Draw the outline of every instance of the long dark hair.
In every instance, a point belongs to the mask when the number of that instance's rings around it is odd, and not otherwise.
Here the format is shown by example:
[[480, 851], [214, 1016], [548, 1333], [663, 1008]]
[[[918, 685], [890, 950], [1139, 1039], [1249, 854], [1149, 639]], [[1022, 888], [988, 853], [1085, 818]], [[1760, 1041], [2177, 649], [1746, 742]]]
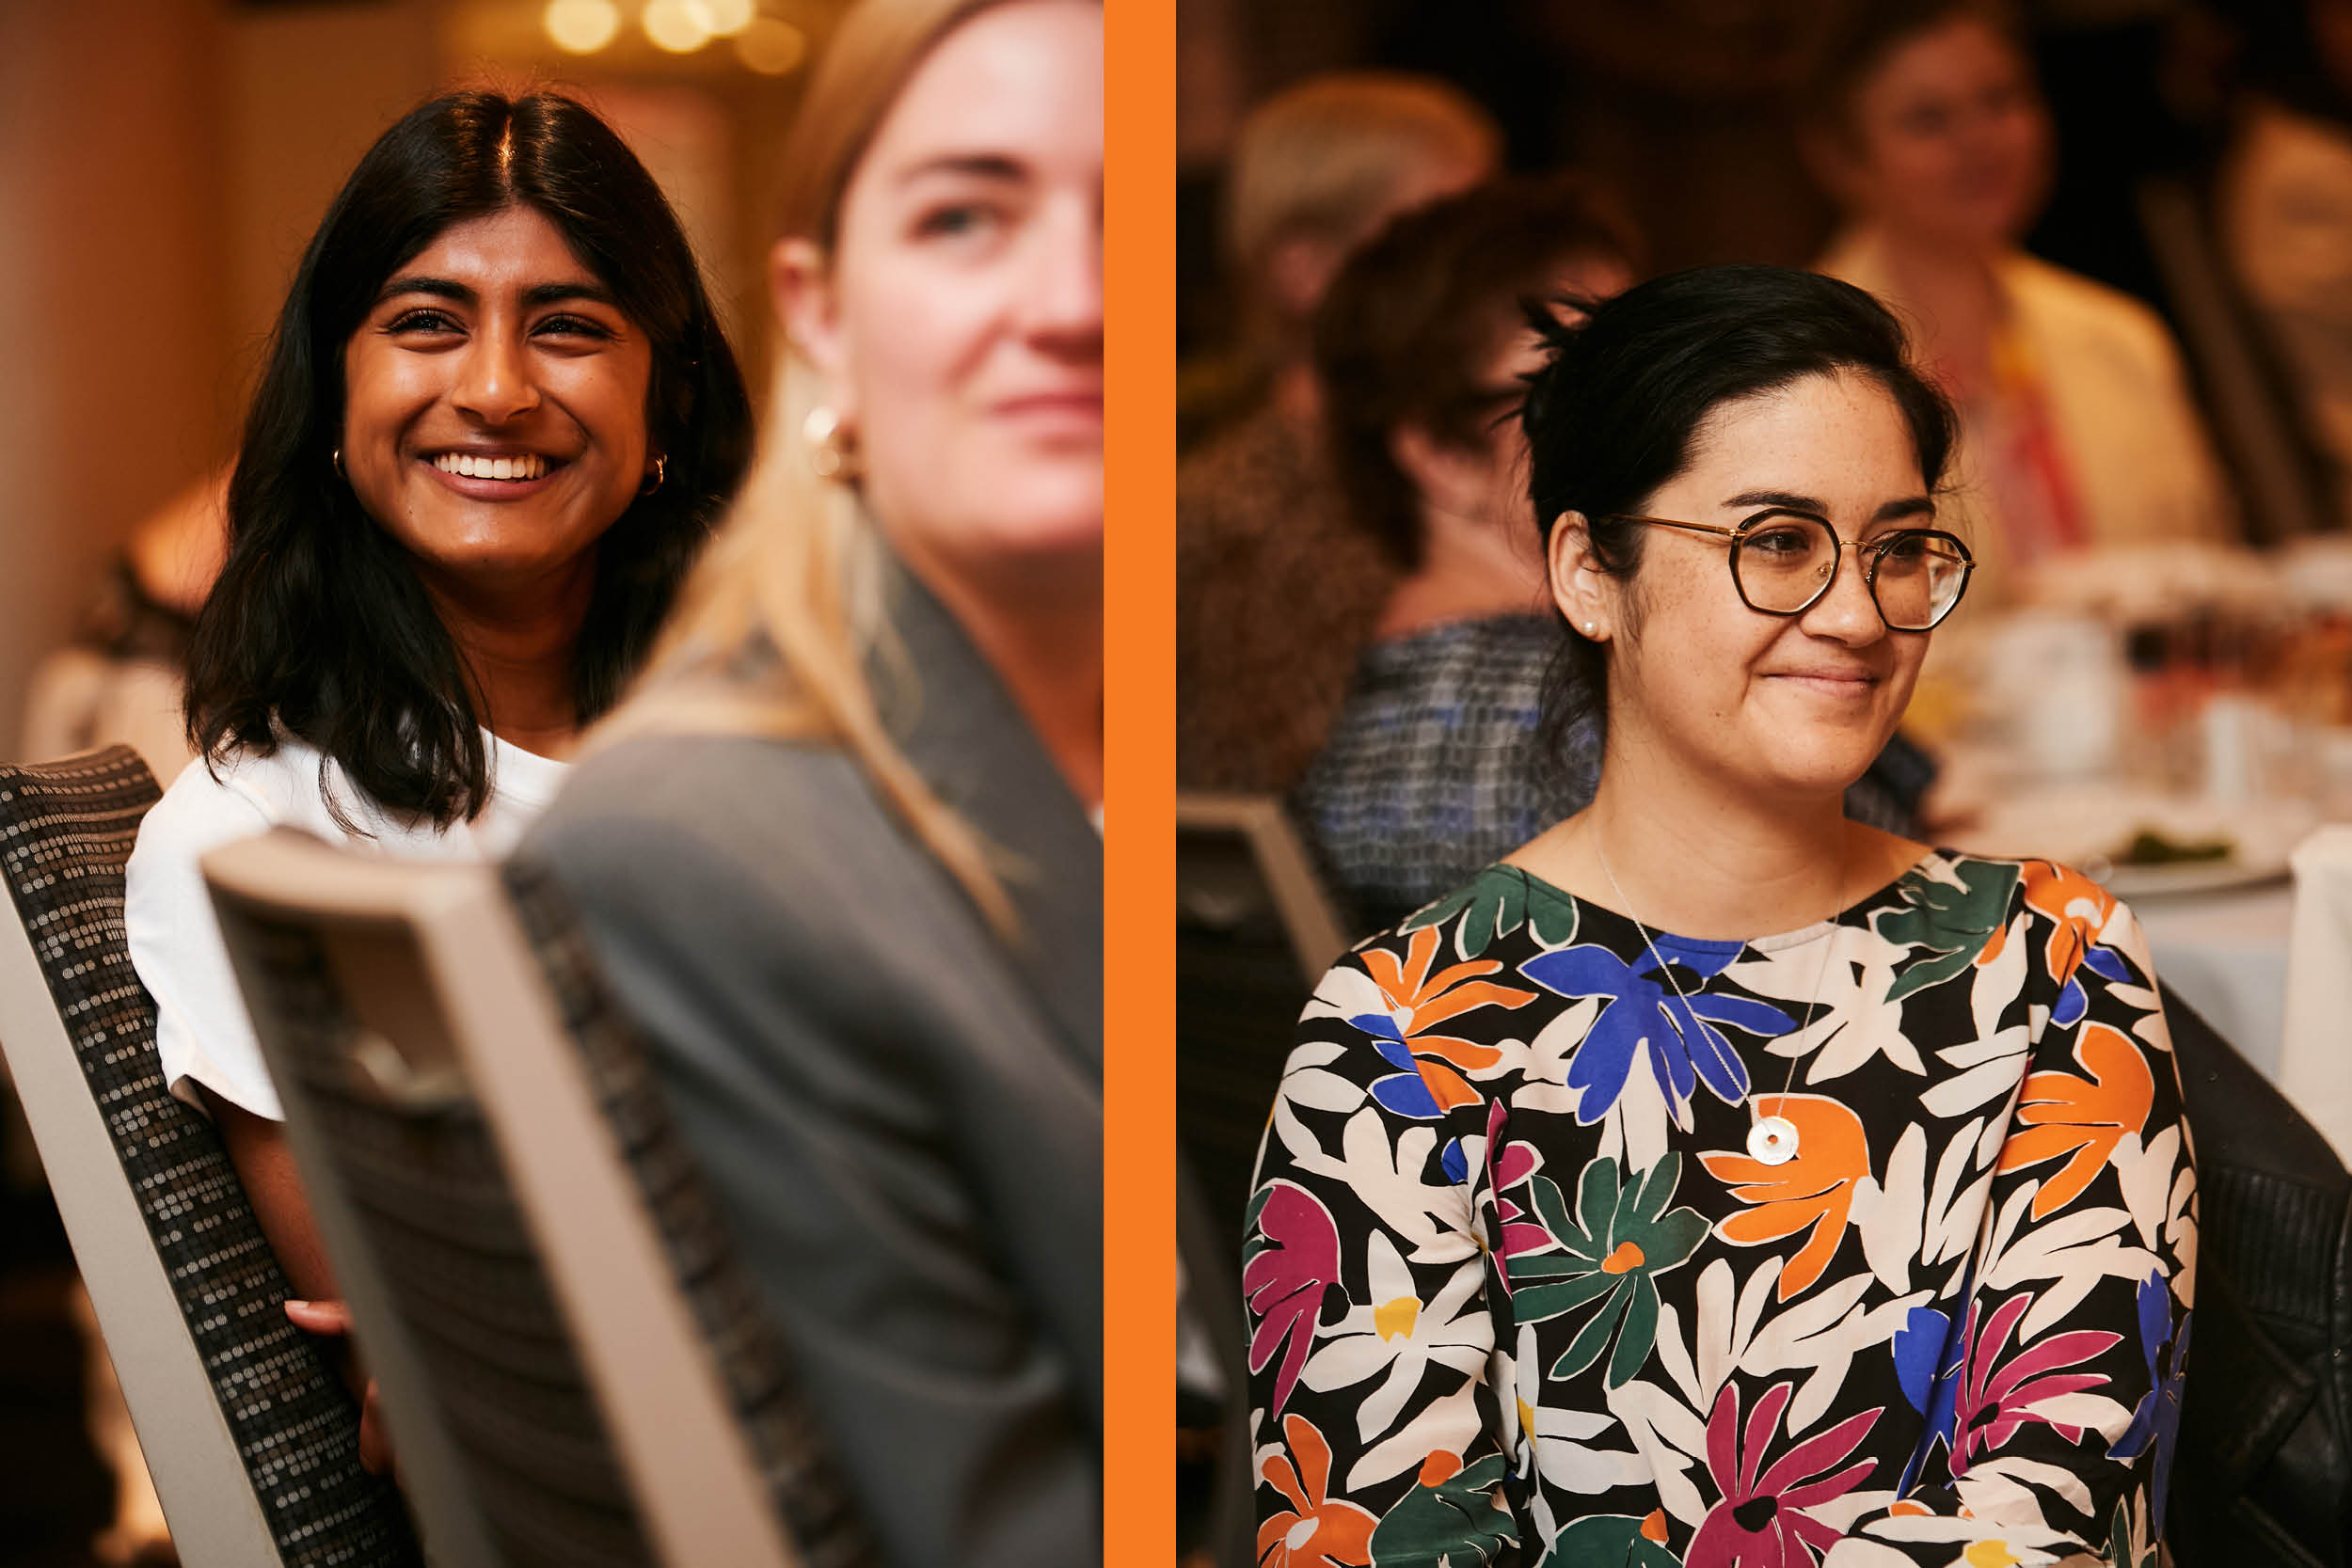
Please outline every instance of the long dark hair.
[[[1603, 303], [1574, 302], [1588, 314], [1575, 325], [1538, 311], [1535, 321], [1552, 354], [1530, 381], [1522, 413], [1529, 447], [1529, 489], [1534, 520], [1548, 550], [1553, 528], [1571, 511], [1584, 517], [1595, 559], [1609, 575], [1629, 580], [1639, 567], [1646, 529], [1620, 519], [1645, 513], [1650, 496], [1689, 467], [1696, 429], [1724, 404], [1785, 388], [1811, 375], [1849, 372], [1869, 377], [1889, 392], [1905, 422], [1923, 480], [1931, 493], [1941, 484], [1955, 439], [1956, 419], [1947, 398], [1915, 366], [1900, 325], [1876, 298], [1851, 284], [1811, 273], [1756, 263], [1689, 269], [1661, 277]], [[1543, 701], [1545, 752], [1555, 758], [1579, 722], [1606, 723], [1606, 661], [1601, 648], [1564, 623], [1563, 644]]]
[[190, 738], [210, 761], [237, 747], [266, 754], [291, 734], [339, 764], [351, 783], [385, 807], [446, 825], [479, 814], [489, 799], [488, 760], [461, 657], [404, 549], [366, 514], [334, 467], [344, 406], [343, 351], [385, 280], [452, 225], [523, 204], [546, 215], [650, 342], [649, 446], [667, 459], [661, 483], [634, 501], [598, 542], [595, 588], [574, 653], [573, 688], [582, 723], [609, 708], [647, 651], [682, 577], [739, 479], [752, 445], [748, 396], [685, 237], [655, 182], [616, 135], [591, 111], [559, 94], [466, 91], [437, 98], [403, 117], [363, 156], [310, 240], [277, 325], [230, 487], [228, 560], [194, 627], [186, 703]]

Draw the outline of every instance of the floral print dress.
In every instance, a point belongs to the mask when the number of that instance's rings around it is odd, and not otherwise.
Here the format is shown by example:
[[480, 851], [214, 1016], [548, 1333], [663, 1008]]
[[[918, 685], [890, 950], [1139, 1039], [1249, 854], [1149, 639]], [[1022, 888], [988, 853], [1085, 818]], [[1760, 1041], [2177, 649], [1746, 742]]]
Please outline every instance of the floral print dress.
[[[1705, 1568], [2155, 1561], [2187, 1351], [2196, 1236], [2195, 1179], [2177, 1076], [2144, 942], [2130, 911], [2073, 870], [1939, 850], [1833, 922], [1746, 943], [1655, 935], [1676, 988], [1627, 917], [1501, 865], [1341, 960], [1307, 1006], [1263, 1145], [1245, 1253], [1263, 1562], [1270, 1565], [1494, 1563]], [[1747, 1153], [1752, 1101], [1798, 1129], [1795, 1156], [1773, 1165]]]

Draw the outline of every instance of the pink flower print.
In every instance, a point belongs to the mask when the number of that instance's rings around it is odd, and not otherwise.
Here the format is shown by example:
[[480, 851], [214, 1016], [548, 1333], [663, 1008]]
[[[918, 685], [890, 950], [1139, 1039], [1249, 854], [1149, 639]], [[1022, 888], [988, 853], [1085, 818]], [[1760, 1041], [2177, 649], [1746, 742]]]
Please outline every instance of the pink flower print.
[[1339, 1240], [1334, 1220], [1321, 1201], [1294, 1183], [1277, 1180], [1263, 1188], [1251, 1202], [1242, 1280], [1250, 1313], [1257, 1319], [1249, 1348], [1249, 1370], [1260, 1373], [1280, 1354], [1281, 1363], [1273, 1390], [1271, 1413], [1280, 1413], [1311, 1350], [1325, 1292], [1340, 1280]]
[[1867, 1436], [1884, 1407], [1871, 1408], [1790, 1448], [1767, 1468], [1763, 1463], [1794, 1387], [1783, 1381], [1762, 1394], [1740, 1434], [1738, 1384], [1726, 1383], [1714, 1404], [1708, 1426], [1708, 1464], [1721, 1497], [1701, 1523], [1684, 1558], [1686, 1568], [1815, 1568], [1819, 1554], [1839, 1540], [1838, 1528], [1812, 1518], [1804, 1512], [1851, 1492], [1866, 1479], [1878, 1462], [1868, 1459], [1844, 1464]]
[[1504, 1196], [1505, 1192], [1525, 1182], [1540, 1167], [1540, 1158], [1529, 1145], [1504, 1142], [1509, 1115], [1501, 1098], [1490, 1102], [1486, 1136], [1485, 1165], [1487, 1191], [1492, 1195], [1499, 1228], [1499, 1256], [1503, 1289], [1510, 1290], [1509, 1259], [1518, 1254], [1538, 1250], [1551, 1243], [1553, 1238], [1523, 1207]]
[[2003, 1448], [2026, 1421], [2041, 1420], [2072, 1441], [2079, 1438], [2079, 1430], [2051, 1420], [2035, 1409], [2042, 1401], [2097, 1387], [2110, 1381], [2105, 1374], [2081, 1372], [2059, 1375], [2059, 1369], [2079, 1365], [2118, 1344], [2123, 1336], [2106, 1330], [2076, 1330], [2048, 1335], [2002, 1364], [1998, 1359], [2009, 1336], [2032, 1304], [2032, 1292], [2021, 1292], [2001, 1303], [1979, 1333], [1980, 1304], [1971, 1302], [1965, 1362], [1961, 1380], [1949, 1471], [1955, 1478], [1965, 1474], [1975, 1457]]

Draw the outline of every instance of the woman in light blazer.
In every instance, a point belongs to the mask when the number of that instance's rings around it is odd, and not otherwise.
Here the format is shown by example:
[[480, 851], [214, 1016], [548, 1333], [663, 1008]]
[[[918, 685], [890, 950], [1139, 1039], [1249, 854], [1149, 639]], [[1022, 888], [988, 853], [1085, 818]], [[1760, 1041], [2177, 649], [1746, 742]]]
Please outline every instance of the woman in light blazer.
[[1102, 1558], [1101, 1511], [1102, 9], [1095, 0], [865, 0], [846, 17], [813, 83], [786, 163], [792, 179], [771, 275], [787, 335], [755, 476], [683, 596], [646, 681], [608, 727], [521, 850], [567, 893], [616, 991], [647, 1031], [673, 1109], [714, 1185], [883, 1555], [896, 1565], [1074, 1565]]

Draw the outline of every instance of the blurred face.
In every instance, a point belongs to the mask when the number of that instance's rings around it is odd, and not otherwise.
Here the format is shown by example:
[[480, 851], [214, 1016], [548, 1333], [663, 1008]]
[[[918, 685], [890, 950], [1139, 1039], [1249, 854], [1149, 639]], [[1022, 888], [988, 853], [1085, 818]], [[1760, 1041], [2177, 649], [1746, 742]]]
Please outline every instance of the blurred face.
[[825, 374], [834, 410], [853, 436], [868, 506], [900, 552], [930, 577], [979, 581], [1041, 561], [1099, 562], [1103, 520], [1102, 8], [1087, 0], [1015, 0], [979, 13], [936, 44], [898, 95], [847, 187], [830, 261], [798, 241], [780, 245], [775, 266], [780, 306], [797, 342]]
[[[1646, 528], [1641, 562], [1629, 585], [1576, 566], [1574, 530], [1554, 530], [1552, 576], [1555, 596], [1575, 625], [1595, 619], [1608, 641], [1612, 746], [1648, 746], [1731, 788], [1772, 796], [1833, 794], [1862, 776], [1905, 710], [1927, 644], [1927, 634], [1886, 629], [1849, 546], [1827, 595], [1798, 616], [1767, 616], [1743, 605], [1729, 570], [1726, 540], [1673, 529]], [[1720, 405], [1698, 427], [1691, 466], [1645, 500], [1643, 515], [1729, 528], [1767, 511], [1824, 518], [1842, 540], [1868, 540], [1892, 528], [1931, 526], [1931, 510], [1907, 426], [1892, 398], [1872, 378], [1857, 375], [1812, 376], [1785, 389]]]
[[[1543, 367], [1549, 356], [1539, 335], [1522, 321], [1515, 321], [1482, 372], [1480, 386], [1496, 396], [1498, 405], [1511, 412], [1494, 430], [1484, 452], [1477, 480], [1478, 515], [1506, 531], [1515, 546], [1532, 542], [1534, 531], [1527, 529], [1527, 453], [1524, 428], [1516, 416], [1526, 377]], [[1634, 279], [1625, 263], [1613, 258], [1595, 256], [1570, 261], [1546, 284], [1546, 294], [1603, 301], [1624, 291]], [[1581, 321], [1581, 313], [1563, 311], [1564, 320]]]
[[1963, 16], [1899, 44], [1855, 94], [1844, 144], [1829, 150], [1831, 181], [1846, 202], [1868, 219], [1914, 236], [1981, 250], [2013, 242], [2031, 222], [2047, 189], [2050, 129], [2025, 61], [2010, 42], [1982, 22]]
[[651, 367], [650, 345], [549, 221], [533, 208], [517, 206], [453, 226], [394, 273], [345, 346], [345, 408], [341, 445], [345, 477], [366, 511], [416, 558], [429, 583], [513, 584], [578, 563], [635, 497], [652, 467], [645, 413]]

